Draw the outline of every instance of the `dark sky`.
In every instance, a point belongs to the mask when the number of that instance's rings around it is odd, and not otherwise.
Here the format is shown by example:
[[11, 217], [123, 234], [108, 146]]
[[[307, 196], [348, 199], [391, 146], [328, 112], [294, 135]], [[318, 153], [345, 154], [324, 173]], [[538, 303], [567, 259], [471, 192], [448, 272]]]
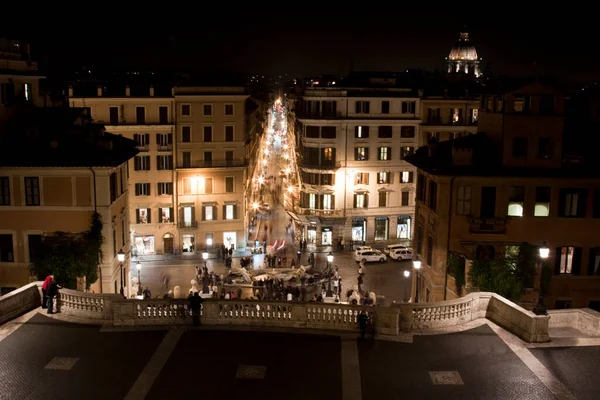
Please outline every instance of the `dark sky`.
[[576, 12], [543, 10], [519, 15], [520, 10], [495, 9], [493, 4], [481, 4], [482, 12], [435, 11], [426, 8], [410, 10], [399, 8], [386, 9], [386, 14], [377, 15], [314, 11], [307, 7], [304, 16], [282, 11], [281, 15], [248, 13], [234, 15], [200, 18], [194, 23], [155, 23], [136, 26], [115, 24], [115, 28], [93, 33], [80, 33], [77, 28], [64, 31], [29, 33], [35, 46], [53, 65], [68, 67], [80, 65], [150, 69], [154, 67], [181, 67], [208, 71], [221, 70], [277, 75], [287, 73], [291, 75], [344, 74], [351, 66], [355, 70], [378, 70], [399, 71], [409, 68], [443, 68], [445, 57], [465, 26], [485, 65], [490, 62], [495, 74], [556, 76], [573, 80], [600, 80], [600, 51], [597, 45], [597, 23], [580, 10]]

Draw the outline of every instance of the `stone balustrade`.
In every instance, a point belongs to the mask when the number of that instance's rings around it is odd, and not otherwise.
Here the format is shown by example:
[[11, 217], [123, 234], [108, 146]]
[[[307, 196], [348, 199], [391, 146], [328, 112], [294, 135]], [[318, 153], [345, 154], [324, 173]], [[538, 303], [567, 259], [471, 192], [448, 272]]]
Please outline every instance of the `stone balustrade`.
[[[457, 326], [480, 318], [487, 318], [528, 342], [544, 342], [549, 340], [548, 331], [550, 316], [539, 316], [493, 293], [476, 292], [455, 300], [433, 303], [406, 303], [394, 304], [389, 307], [372, 307], [330, 303], [207, 299], [202, 304], [201, 318], [204, 325], [229, 325], [316, 329], [354, 332], [358, 331], [358, 316], [362, 310], [366, 311], [371, 325], [378, 335], [398, 335], [400, 331], [413, 331]], [[60, 289], [57, 307], [61, 313], [89, 320], [93, 323], [108, 323], [117, 326], [143, 326], [192, 324], [186, 299], [161, 299], [139, 300], [125, 299], [117, 294], [95, 294], [66, 289]], [[33, 283], [0, 298], [0, 320], [5, 321], [41, 305], [39, 289], [41, 282]], [[554, 324], [567, 324], [568, 318], [576, 318], [584, 329], [598, 333], [600, 329], [600, 313], [579, 310], [580, 312], [569, 317], [564, 313], [550, 312], [558, 321]], [[565, 310], [572, 313], [578, 310]]]
[[33, 282], [0, 297], [0, 324], [4, 323], [19, 316], [40, 306], [41, 306], [41, 286], [43, 282]]
[[549, 326], [551, 328], [574, 328], [587, 335], [598, 337], [600, 336], [600, 312], [598, 312], [588, 308], [584, 308], [580, 309], [571, 309], [551, 310], [547, 311], [550, 317]]

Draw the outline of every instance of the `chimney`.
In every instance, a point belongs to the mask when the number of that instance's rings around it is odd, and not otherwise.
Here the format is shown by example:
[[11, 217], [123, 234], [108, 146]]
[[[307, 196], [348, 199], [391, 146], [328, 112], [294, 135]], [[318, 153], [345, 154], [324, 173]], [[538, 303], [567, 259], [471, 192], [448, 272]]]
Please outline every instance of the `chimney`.
[[150, 97], [154, 97], [155, 93], [155, 88], [152, 86], [150, 86], [149, 91], [149, 95]]
[[69, 85], [68, 88], [68, 97], [73, 97], [74, 95], [74, 90], [72, 85]]
[[103, 89], [102, 86], [97, 86], [97, 95], [98, 97], [102, 97], [103, 93]]
[[125, 95], [126, 97], [130, 97], [131, 95], [131, 90], [130, 86], [127, 85], [125, 89]]

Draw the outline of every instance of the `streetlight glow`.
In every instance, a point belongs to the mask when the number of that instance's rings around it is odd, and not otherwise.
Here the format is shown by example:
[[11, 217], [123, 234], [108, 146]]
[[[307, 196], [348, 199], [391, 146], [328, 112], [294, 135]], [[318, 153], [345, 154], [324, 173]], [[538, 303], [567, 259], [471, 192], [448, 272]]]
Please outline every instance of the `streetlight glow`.
[[330, 252], [331, 253], [327, 254], [327, 261], [330, 263], [332, 263], [334, 258], [334, 255]]
[[410, 275], [410, 271], [406, 270], [405, 269], [403, 273], [405, 278], [408, 278]]
[[207, 251], [205, 251], [202, 253], [202, 257], [205, 261], [207, 260], [209, 255]]
[[419, 270], [421, 267], [421, 261], [417, 256], [417, 258], [413, 260], [413, 267], [417, 270]]
[[256, 210], [259, 208], [259, 204], [256, 202], [255, 201], [252, 205], [252, 207], [255, 211]]
[[138, 261], [136, 264], [136, 268], [139, 272], [141, 270], [142, 266], [141, 262]]
[[294, 189], [294, 188], [293, 186], [289, 186], [287, 190], [289, 194], [293, 193]]
[[545, 259], [547, 259], [548, 258], [550, 249], [549, 249], [545, 243], [544, 244], [543, 246], [539, 248], [539, 254], [540, 258]]
[[291, 172], [291, 168], [289, 167], [288, 166], [285, 170], [286, 175], [289, 175]]
[[263, 184], [264, 183], [264, 179], [262, 176], [258, 178], [258, 180], [259, 184]]
[[122, 250], [117, 253], [117, 258], [119, 262], [123, 262], [125, 259], [125, 254]]

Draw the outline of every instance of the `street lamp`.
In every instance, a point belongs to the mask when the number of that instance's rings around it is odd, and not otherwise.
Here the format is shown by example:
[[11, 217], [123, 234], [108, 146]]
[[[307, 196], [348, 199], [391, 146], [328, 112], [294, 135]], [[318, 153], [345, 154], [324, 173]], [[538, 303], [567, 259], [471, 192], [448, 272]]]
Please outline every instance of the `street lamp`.
[[120, 294], [123, 295], [124, 293], [124, 288], [123, 283], [124, 279], [123, 268], [123, 263], [125, 259], [125, 254], [122, 250], [117, 253], [117, 258], [119, 263], [120, 273], [120, 281], [121, 279], [120, 286]]
[[539, 249], [539, 259], [538, 263], [539, 267], [539, 277], [540, 281], [539, 288], [539, 296], [538, 303], [532, 311], [537, 315], [548, 315], [545, 307], [543, 304], [543, 297], [545, 289], [544, 278], [544, 262], [549, 256], [550, 249], [545, 241]]
[[140, 261], [139, 260], [136, 264], [136, 267], [138, 275], [138, 293], [137, 291], [138, 296], [141, 296], [142, 294], [141, 274], [141, 272], [142, 265]]
[[202, 257], [204, 261], [204, 266], [206, 269], [207, 265], [207, 260], [209, 255], [207, 251], [205, 249], [202, 254]]
[[415, 301], [413, 302], [418, 303], [419, 301], [419, 286], [421, 262], [419, 256], [415, 256], [417, 257], [413, 260], [413, 266], [416, 272], [415, 289], [415, 298], [414, 296]]
[[256, 202], [255, 201], [252, 205], [252, 207], [255, 211], [256, 210], [259, 208], [259, 204]]
[[408, 270], [404, 270], [403, 272], [405, 280], [405, 285], [404, 302], [407, 302], [408, 300], [408, 287], [407, 289], [408, 283], [408, 279], [410, 276], [410, 271]]
[[331, 277], [332, 273], [331, 269], [331, 265], [334, 259], [334, 256], [332, 252], [327, 253], [327, 260], [329, 273], [328, 288], [326, 293], [326, 297], [333, 297], [333, 292], [331, 288]]

